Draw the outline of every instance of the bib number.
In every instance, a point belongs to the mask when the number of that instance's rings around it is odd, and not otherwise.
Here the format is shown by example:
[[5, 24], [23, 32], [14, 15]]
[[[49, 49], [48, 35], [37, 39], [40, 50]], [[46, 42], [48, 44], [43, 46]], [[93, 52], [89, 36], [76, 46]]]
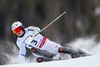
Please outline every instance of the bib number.
[[37, 45], [37, 41], [36, 40], [35, 41], [33, 37], [29, 36], [28, 36], [26, 40], [23, 42], [27, 45], [25, 46], [28, 46], [32, 44]]
[[36, 40], [32, 40], [31, 43], [35, 45], [37, 44], [37, 41]]

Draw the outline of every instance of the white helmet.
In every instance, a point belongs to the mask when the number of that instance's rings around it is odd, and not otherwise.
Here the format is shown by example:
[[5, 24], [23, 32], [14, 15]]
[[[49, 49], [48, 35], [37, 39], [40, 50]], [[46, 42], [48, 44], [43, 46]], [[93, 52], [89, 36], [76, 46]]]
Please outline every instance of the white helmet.
[[22, 26], [22, 23], [19, 21], [17, 21], [13, 23], [11, 27], [12, 30], [16, 29], [18, 27]]

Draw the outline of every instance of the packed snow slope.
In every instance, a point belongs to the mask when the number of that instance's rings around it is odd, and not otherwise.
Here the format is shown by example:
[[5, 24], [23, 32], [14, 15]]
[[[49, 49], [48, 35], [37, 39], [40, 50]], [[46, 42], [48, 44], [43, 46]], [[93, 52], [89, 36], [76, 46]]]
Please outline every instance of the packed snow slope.
[[90, 56], [78, 58], [66, 60], [58, 61], [47, 62], [37, 63], [26, 63], [18, 64], [4, 65], [0, 66], [1, 67], [100, 67], [100, 54], [95, 55], [91, 56]]
[[[92, 56], [82, 57], [74, 59], [70, 59], [61, 61], [55, 61], [49, 62], [37, 63], [35, 58], [31, 58], [30, 62], [29, 60], [30, 63], [26, 62], [28, 63], [23, 63], [23, 64], [16, 60], [18, 60], [18, 55], [17, 57], [18, 51], [17, 49], [16, 51], [16, 48], [13, 43], [9, 43], [11, 42], [9, 41], [8, 40], [6, 44], [4, 40], [4, 44], [1, 44], [1, 49], [3, 50], [0, 50], [2, 55], [1, 54], [0, 62], [2, 63], [0, 67], [18, 67], [16, 66], [23, 67], [21, 66], [26, 67], [32, 66], [39, 67], [41, 66], [42, 67], [48, 66], [46, 67], [52, 67], [50, 66], [57, 67], [55, 66], [60, 67], [66, 67], [64, 66], [69, 67], [100, 67], [100, 63], [99, 65], [100, 61], [100, 42], [97, 42], [95, 38], [96, 37], [87, 37], [85, 38], [78, 38], [73, 41], [70, 41], [72, 42], [66, 44], [66, 47], [69, 46], [73, 47], [75, 49], [80, 49], [88, 53], [88, 54], [92, 54]], [[8, 49], [10, 50], [5, 50]], [[5, 48], [4, 46], [5, 44]], [[8, 61], [7, 59], [8, 57]]]

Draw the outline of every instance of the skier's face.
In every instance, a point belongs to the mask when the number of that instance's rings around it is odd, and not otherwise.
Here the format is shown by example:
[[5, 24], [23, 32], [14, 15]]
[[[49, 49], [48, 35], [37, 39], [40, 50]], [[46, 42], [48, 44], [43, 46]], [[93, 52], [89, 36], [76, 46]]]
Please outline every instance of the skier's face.
[[14, 28], [13, 33], [16, 34], [18, 36], [24, 35], [23, 34], [24, 32], [21, 27], [19, 27], [15, 29]]
[[22, 36], [24, 32], [22, 29], [21, 31], [16, 33], [17, 36]]

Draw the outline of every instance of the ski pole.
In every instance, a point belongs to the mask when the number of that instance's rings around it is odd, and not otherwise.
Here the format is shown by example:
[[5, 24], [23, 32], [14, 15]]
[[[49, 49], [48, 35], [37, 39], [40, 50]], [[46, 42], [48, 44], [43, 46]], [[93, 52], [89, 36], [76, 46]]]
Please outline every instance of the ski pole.
[[[43, 31], [52, 24], [61, 17], [67, 12], [65, 11], [61, 14], [51, 22], [41, 30], [41, 31], [34, 35], [34, 34], [30, 37], [34, 37], [33, 38]], [[27, 41], [29, 37], [28, 37], [24, 40]]]
[[35, 36], [42, 32], [43, 31], [47, 28], [57, 20], [61, 17], [67, 12], [65, 11], [61, 14], [51, 22], [46, 26], [38, 33], [35, 35]]

